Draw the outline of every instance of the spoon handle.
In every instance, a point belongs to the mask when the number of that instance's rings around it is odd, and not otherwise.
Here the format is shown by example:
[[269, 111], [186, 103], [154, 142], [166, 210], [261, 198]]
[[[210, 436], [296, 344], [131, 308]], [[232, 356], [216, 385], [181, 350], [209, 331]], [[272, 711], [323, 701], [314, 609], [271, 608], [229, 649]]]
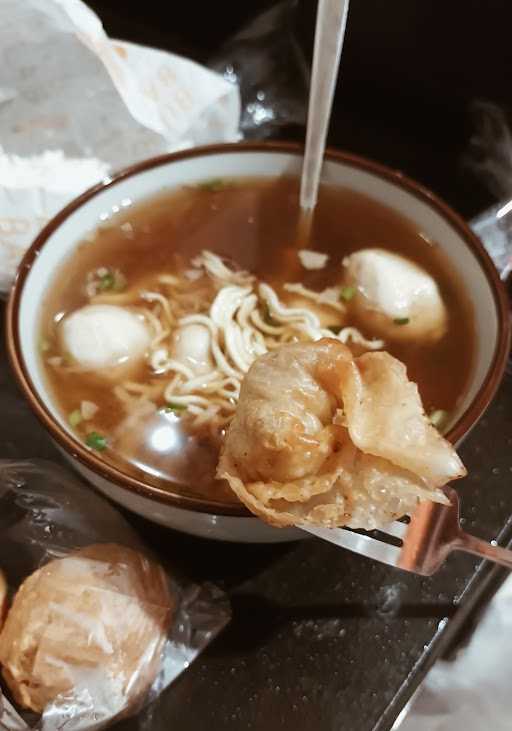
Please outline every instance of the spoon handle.
[[319, 182], [339, 64], [345, 31], [349, 0], [319, 0], [316, 24], [312, 74], [310, 88], [305, 152], [301, 180], [300, 203], [302, 209], [311, 210], [316, 206]]

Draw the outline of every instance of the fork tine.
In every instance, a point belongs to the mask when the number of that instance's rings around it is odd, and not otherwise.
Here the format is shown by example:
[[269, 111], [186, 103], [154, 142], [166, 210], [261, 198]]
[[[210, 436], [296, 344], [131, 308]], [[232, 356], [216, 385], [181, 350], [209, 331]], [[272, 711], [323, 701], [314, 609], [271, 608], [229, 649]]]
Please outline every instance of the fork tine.
[[398, 521], [394, 521], [379, 529], [383, 533], [391, 535], [400, 539], [403, 539], [405, 536], [409, 527], [409, 523], [403, 523]]
[[369, 536], [355, 533], [342, 529], [335, 529], [299, 526], [304, 530], [322, 539], [344, 548], [365, 556], [393, 566], [397, 566], [400, 558], [401, 548], [387, 544], [379, 540]]

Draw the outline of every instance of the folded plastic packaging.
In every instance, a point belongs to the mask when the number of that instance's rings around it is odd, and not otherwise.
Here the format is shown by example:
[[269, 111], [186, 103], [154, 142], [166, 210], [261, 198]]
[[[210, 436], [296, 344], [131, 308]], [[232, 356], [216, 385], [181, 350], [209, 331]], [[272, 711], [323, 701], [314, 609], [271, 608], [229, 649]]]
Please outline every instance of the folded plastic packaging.
[[80, 0], [1, 0], [0, 12], [0, 294], [7, 293], [22, 255], [45, 223], [71, 199], [116, 170], [148, 157], [196, 145], [239, 140], [240, 101], [238, 88], [215, 73], [191, 61], [163, 51], [109, 39], [96, 15]]
[[[214, 585], [196, 585], [185, 579], [173, 566], [163, 566], [151, 556], [127, 521], [106, 500], [78, 482], [73, 475], [52, 463], [41, 461], [20, 462], [0, 461], [0, 569], [7, 580], [10, 607], [0, 635], [2, 678], [0, 694], [0, 728], [4, 731], [42, 731], [99, 729], [120, 718], [137, 713], [153, 701], [196, 658], [229, 621], [230, 613], [227, 597]], [[41, 713], [33, 713], [37, 705], [45, 703]], [[24, 661], [16, 665], [16, 656]]]

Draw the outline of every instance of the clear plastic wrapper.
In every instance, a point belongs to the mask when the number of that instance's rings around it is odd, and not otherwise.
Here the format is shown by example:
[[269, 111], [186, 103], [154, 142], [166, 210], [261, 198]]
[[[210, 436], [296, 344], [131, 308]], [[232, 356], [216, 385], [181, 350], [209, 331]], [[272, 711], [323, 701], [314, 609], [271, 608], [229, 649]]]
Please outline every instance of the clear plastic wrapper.
[[196, 145], [237, 140], [240, 108], [238, 89], [207, 69], [190, 60], [162, 51], [108, 38], [98, 17], [80, 0], [1, 0], [0, 5], [0, 295], [7, 293], [21, 256], [45, 223], [73, 198], [108, 176], [113, 171], [152, 156]]
[[258, 16], [228, 41], [214, 58], [210, 59], [210, 67], [222, 75], [224, 79], [239, 86], [242, 104], [240, 130], [246, 139], [260, 139], [276, 134], [284, 127], [305, 125], [310, 71], [302, 49], [293, 32], [297, 1], [293, 0], [283, 0]]
[[230, 614], [227, 597], [213, 585], [198, 586], [183, 579], [173, 567], [163, 566], [146, 550], [134, 530], [109, 503], [62, 468], [44, 461], [18, 462], [0, 461], [0, 569], [6, 578], [10, 597], [8, 614], [0, 634], [0, 663], [2, 667], [2, 691], [0, 695], [0, 730], [5, 731], [36, 729], [42, 731], [99, 729], [120, 718], [136, 713], [155, 699], [184, 670], [228, 622]]

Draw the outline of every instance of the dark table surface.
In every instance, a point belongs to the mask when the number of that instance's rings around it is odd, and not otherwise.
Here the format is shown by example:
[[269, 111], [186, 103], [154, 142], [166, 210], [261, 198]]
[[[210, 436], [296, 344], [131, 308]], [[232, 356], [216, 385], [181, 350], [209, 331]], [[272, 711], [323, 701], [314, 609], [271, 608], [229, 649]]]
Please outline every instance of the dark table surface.
[[[229, 591], [233, 606], [233, 620], [226, 630], [164, 694], [152, 710], [146, 728], [225, 731], [292, 729], [296, 731], [387, 730], [434, 658], [439, 655], [496, 578], [496, 571], [468, 556], [454, 554], [434, 578], [422, 578], [381, 565], [314, 539], [278, 546], [255, 546], [218, 543], [184, 536], [129, 516], [149, 544], [162, 555], [180, 558], [195, 579], [212, 579]], [[467, 440], [460, 452], [471, 474], [461, 487], [465, 528], [488, 540], [500, 534], [503, 542], [512, 536], [512, 500], [509, 489], [512, 476], [512, 380], [508, 378], [491, 408]], [[3, 350], [0, 356], [0, 457], [61, 459], [45, 433], [16, 389]], [[127, 720], [118, 727], [128, 730], [137, 728], [137, 720]]]
[[[210, 578], [229, 590], [233, 606], [233, 623], [165, 693], [146, 718], [145, 728], [226, 731], [289, 729], [296, 731], [383, 731], [388, 728], [434, 659], [445, 650], [501, 576], [495, 569], [468, 556], [454, 554], [434, 578], [422, 578], [399, 572], [315, 540], [277, 546], [240, 546], [193, 539], [149, 524], [133, 516], [129, 517], [152, 547], [166, 555], [180, 557], [195, 578]], [[358, 90], [358, 78], [348, 72], [346, 96], [338, 94], [330, 137], [331, 142], [400, 168], [432, 187], [467, 217], [475, 214], [491, 201], [483, 186], [465, 172], [459, 163], [468, 138], [467, 105], [481, 91], [482, 77], [450, 80], [450, 87], [464, 90], [448, 103], [437, 89], [441, 84], [427, 84], [430, 98], [422, 98], [410, 87], [374, 84], [372, 98]], [[508, 542], [512, 535], [512, 379], [507, 376], [494, 403], [460, 450], [470, 474], [461, 486], [465, 528], [484, 538]], [[3, 351], [0, 360], [0, 457], [61, 459], [16, 390]], [[105, 18], [111, 34], [182, 51], [192, 48], [198, 58], [216, 50], [216, 42], [202, 26], [194, 50], [187, 24], [181, 36], [179, 22], [169, 23], [169, 35], [164, 32], [151, 2], [143, 19], [140, 3], [125, 3], [121, 15], [118, 3], [101, 0], [92, 3]], [[357, 64], [357, 32], [352, 30], [351, 54], [362, 78], [372, 79], [368, 64]], [[418, 43], [427, 44], [427, 31], [421, 33], [421, 17], [413, 25]], [[390, 44], [400, 45], [408, 28], [400, 28]], [[127, 720], [118, 728], [137, 729], [137, 720]], [[481, 4], [465, 3], [469, 18]], [[301, 22], [304, 28], [312, 11], [308, 7]]]

